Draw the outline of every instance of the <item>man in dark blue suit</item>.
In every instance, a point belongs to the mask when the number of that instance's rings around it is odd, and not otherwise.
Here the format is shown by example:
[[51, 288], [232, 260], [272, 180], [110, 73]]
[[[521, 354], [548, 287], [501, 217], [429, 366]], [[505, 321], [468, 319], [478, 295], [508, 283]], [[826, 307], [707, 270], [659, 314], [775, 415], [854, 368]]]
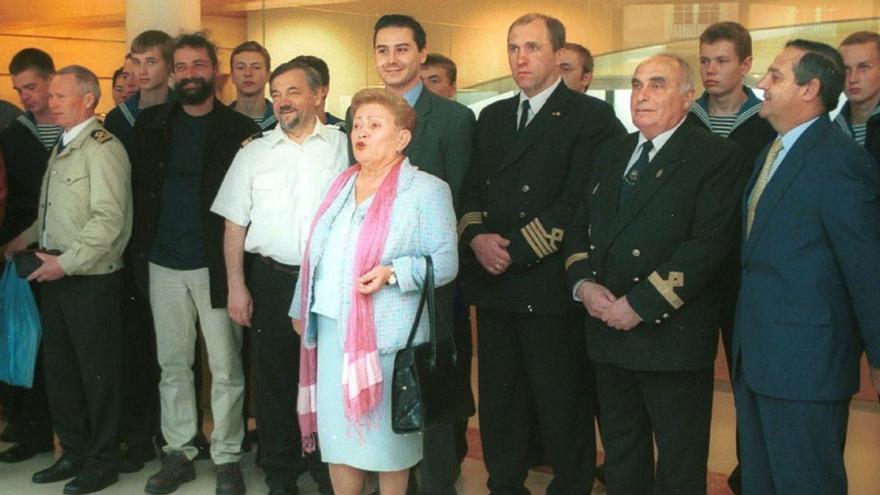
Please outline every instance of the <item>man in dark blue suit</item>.
[[876, 387], [880, 379], [880, 308], [875, 301], [880, 289], [880, 175], [871, 156], [831, 124], [826, 112], [835, 107], [844, 83], [844, 66], [839, 54], [830, 45], [795, 39], [778, 55], [758, 86], [766, 92], [760, 113], [780, 135], [759, 157], [743, 198], [742, 281], [737, 310], [733, 347], [735, 396], [741, 445], [744, 494], [843, 494], [848, 490], [841, 446], [845, 438], [850, 398], [859, 388], [859, 358], [865, 348]]

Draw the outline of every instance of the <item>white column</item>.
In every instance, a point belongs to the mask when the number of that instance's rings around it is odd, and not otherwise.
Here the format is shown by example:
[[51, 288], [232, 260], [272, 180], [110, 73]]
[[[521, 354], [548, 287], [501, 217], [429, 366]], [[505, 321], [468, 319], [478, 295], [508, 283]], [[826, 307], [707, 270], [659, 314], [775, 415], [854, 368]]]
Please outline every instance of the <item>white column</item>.
[[193, 32], [201, 29], [201, 0], [125, 0], [126, 29], [126, 46], [130, 46], [132, 40], [141, 32], [152, 29], [163, 30], [173, 37], [185, 32]]

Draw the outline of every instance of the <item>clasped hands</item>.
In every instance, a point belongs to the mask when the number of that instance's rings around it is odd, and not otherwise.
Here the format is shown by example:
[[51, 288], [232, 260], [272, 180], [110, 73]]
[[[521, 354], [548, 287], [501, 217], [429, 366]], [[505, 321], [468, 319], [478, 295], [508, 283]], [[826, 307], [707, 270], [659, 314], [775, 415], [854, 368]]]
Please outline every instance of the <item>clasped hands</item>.
[[577, 290], [577, 295], [587, 311], [593, 318], [601, 319], [607, 326], [623, 331], [629, 331], [642, 321], [641, 317], [632, 309], [625, 296], [618, 298], [605, 287], [594, 282], [583, 281]]
[[507, 250], [507, 248], [511, 242], [498, 234], [491, 233], [489, 234], [480, 234], [476, 236], [471, 240], [470, 245], [479, 263], [489, 273], [496, 276], [500, 275], [506, 271], [512, 263], [512, 259]]

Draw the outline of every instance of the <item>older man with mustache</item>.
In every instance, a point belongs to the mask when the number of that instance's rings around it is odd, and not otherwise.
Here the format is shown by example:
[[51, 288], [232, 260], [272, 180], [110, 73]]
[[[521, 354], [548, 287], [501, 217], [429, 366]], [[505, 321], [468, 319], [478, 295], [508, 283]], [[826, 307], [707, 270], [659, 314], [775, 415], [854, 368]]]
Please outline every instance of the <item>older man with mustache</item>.
[[[294, 60], [281, 65], [272, 72], [269, 81], [278, 126], [261, 134], [244, 146], [236, 156], [212, 206], [212, 211], [225, 218], [225, 254], [229, 291], [227, 307], [230, 317], [237, 323], [251, 328], [256, 360], [256, 419], [260, 430], [258, 462], [263, 468], [270, 492], [274, 494], [295, 494], [297, 475], [308, 465], [322, 493], [332, 493], [326, 465], [320, 464], [320, 453], [311, 454], [304, 459], [301, 454], [301, 436], [295, 415], [298, 387], [300, 338], [291, 329], [288, 311], [293, 295], [312, 218], [330, 181], [347, 167], [347, 137], [339, 128], [322, 124], [316, 116], [321, 86], [320, 74], [305, 62]], [[256, 259], [246, 280], [244, 270], [244, 252], [253, 253]]]

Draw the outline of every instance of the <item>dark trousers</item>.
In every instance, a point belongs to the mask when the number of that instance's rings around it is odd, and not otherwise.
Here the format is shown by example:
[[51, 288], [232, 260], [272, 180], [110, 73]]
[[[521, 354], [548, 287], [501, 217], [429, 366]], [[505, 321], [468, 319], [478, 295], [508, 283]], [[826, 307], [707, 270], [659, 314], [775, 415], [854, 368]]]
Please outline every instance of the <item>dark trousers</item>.
[[[605, 449], [605, 471], [607, 494], [612, 495], [688, 495], [705, 495], [707, 487], [707, 467], [713, 387], [713, 367], [690, 371], [633, 371], [605, 363], [595, 363], [596, 376], [600, 408], [602, 441]], [[656, 441], [658, 456], [655, 474], [654, 447]]]
[[92, 276], [67, 276], [55, 281], [42, 283], [41, 314], [43, 334], [44, 367], [52, 422], [66, 456], [76, 460], [87, 460], [108, 464], [115, 463], [121, 400], [121, 364], [122, 348], [121, 309], [122, 279], [120, 271], [112, 274]]
[[42, 450], [52, 447], [53, 437], [43, 367], [43, 351], [40, 347], [37, 356], [33, 385], [30, 389], [5, 384], [1, 384], [0, 395], [8, 413], [8, 422], [15, 432], [15, 442], [24, 448], [36, 450]]
[[156, 352], [155, 332], [153, 326], [152, 314], [148, 299], [136, 288], [130, 266], [126, 265], [122, 271], [124, 290], [122, 305], [122, 340], [124, 361], [125, 365], [122, 372], [122, 411], [120, 427], [120, 437], [127, 445], [130, 451], [138, 452], [153, 448], [152, 438], [160, 433], [160, 412], [158, 386], [159, 382], [159, 369]]
[[253, 262], [248, 282], [254, 305], [251, 331], [254, 350], [256, 374], [255, 392], [256, 396], [256, 420], [258, 431], [258, 463], [263, 469], [269, 486], [289, 486], [295, 483], [299, 474], [308, 468], [316, 482], [329, 484], [329, 475], [326, 464], [321, 463], [319, 451], [302, 458], [301, 437], [296, 410], [298, 386], [300, 347], [300, 339], [293, 329], [288, 315], [298, 275], [278, 270], [258, 259]]
[[587, 377], [588, 364], [582, 315], [546, 315], [522, 314], [478, 308], [478, 365], [480, 404], [479, 416], [485, 463], [489, 475], [488, 486], [492, 494], [525, 494], [524, 482], [528, 473], [530, 443], [536, 418], [546, 458], [553, 469], [554, 477], [547, 489], [547, 494], [585, 494], [590, 492], [593, 481], [596, 452], [593, 416], [595, 408], [595, 394]]
[[810, 401], [788, 400], [759, 394], [747, 384], [740, 373], [734, 380], [738, 430], [741, 438], [743, 493], [766, 495], [808, 494], [815, 495], [838, 495], [848, 493], [842, 446], [846, 435], [850, 400], [828, 401]]
[[[423, 458], [419, 465], [420, 475], [418, 493], [424, 495], [456, 495], [454, 484], [460, 472], [460, 464], [467, 450], [466, 437], [467, 420], [440, 426], [425, 431], [423, 435]], [[459, 288], [457, 281], [436, 289], [439, 325], [451, 330], [456, 347], [459, 362], [467, 366], [469, 379], [472, 353], [470, 322], [463, 304], [459, 297]]]

